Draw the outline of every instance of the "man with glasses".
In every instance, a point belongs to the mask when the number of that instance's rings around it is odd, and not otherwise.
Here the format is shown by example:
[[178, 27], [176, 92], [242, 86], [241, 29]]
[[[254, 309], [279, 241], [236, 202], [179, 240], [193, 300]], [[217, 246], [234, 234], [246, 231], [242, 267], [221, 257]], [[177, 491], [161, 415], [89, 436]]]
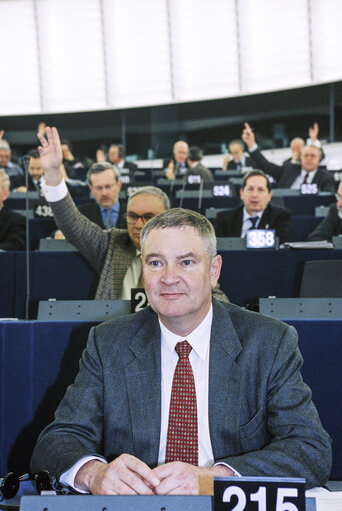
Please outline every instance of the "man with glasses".
[[311, 234], [310, 234], [307, 241], [318, 241], [323, 240], [332, 241], [332, 237], [335, 236], [342, 235], [342, 182], [340, 182], [336, 195], [337, 202], [332, 204], [330, 207], [327, 215]]
[[[141, 188], [130, 197], [127, 206], [127, 229], [119, 229], [115, 227], [105, 230], [87, 219], [76, 207], [67, 190], [60, 167], [62, 162], [62, 152], [60, 140], [57, 129], [46, 127], [47, 140], [40, 134], [37, 134], [41, 144], [39, 148], [41, 159], [45, 172], [45, 182], [44, 191], [46, 199], [51, 205], [57, 225], [65, 235], [66, 239], [78, 248], [100, 275], [100, 278], [95, 298], [104, 300], [113, 299], [130, 299], [130, 289], [141, 285], [140, 232], [145, 223], [151, 218], [170, 207], [169, 199], [166, 194], [156, 187], [150, 186]], [[105, 197], [108, 190], [102, 188], [94, 191]], [[92, 187], [95, 183], [93, 175], [91, 179]]]

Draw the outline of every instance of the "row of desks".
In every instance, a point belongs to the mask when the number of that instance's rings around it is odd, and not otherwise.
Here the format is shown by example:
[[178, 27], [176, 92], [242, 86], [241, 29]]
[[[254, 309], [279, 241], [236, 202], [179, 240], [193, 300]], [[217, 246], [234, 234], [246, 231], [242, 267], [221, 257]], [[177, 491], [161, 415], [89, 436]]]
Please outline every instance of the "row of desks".
[[[284, 250], [265, 251], [251, 250], [221, 251], [223, 265], [219, 282], [222, 290], [226, 293], [232, 303], [242, 306], [249, 304], [252, 308], [257, 304], [260, 297], [275, 296], [279, 298], [292, 297], [298, 297], [301, 279], [305, 262], [311, 260], [323, 260], [342, 259], [342, 250], [333, 249], [305, 250], [284, 249]], [[98, 278], [96, 273], [82, 256], [77, 252], [30, 252], [30, 318], [35, 319], [39, 301], [51, 299], [66, 300], [77, 300], [92, 299], [95, 295]], [[22, 252], [0, 253], [0, 262], [1, 268], [6, 270], [0, 272], [0, 317], [8, 317], [25, 318], [26, 288], [26, 254]]]
[[[4, 475], [10, 470], [22, 474], [28, 471], [29, 460], [38, 435], [44, 426], [52, 420], [54, 411], [63, 396], [67, 386], [73, 381], [78, 369], [78, 361], [85, 346], [88, 333], [93, 322], [53, 322], [21, 321], [19, 322], [0, 322], [0, 382], [1, 386], [0, 399], [0, 474]], [[338, 390], [342, 388], [342, 374], [341, 370], [342, 350], [341, 336], [342, 320], [294, 320], [286, 322], [295, 326], [299, 334], [299, 345], [304, 358], [302, 373], [305, 380], [312, 389], [313, 400], [319, 412], [323, 424], [333, 440], [333, 468], [330, 480], [342, 480], [342, 437], [341, 433], [342, 413], [342, 401]]]

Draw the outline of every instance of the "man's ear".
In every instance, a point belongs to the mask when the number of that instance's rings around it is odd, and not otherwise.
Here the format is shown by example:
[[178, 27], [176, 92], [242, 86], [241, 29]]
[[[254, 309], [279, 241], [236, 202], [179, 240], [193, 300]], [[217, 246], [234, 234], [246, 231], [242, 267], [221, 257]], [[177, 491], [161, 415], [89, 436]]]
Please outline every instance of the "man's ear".
[[122, 185], [122, 181], [120, 180], [117, 181], [119, 192], [120, 192]]
[[221, 269], [222, 265], [222, 259], [221, 255], [217, 255], [212, 259], [211, 266], [211, 285], [214, 289], [216, 285], [220, 276]]

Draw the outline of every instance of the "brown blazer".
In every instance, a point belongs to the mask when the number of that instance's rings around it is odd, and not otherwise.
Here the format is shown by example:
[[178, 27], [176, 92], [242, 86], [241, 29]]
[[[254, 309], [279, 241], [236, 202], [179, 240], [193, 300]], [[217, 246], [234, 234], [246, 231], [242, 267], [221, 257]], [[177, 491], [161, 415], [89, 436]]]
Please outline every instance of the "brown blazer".
[[59, 201], [50, 203], [57, 225], [63, 232], [67, 240], [75, 246], [98, 272], [100, 274], [100, 278], [95, 298], [103, 300], [116, 299], [120, 298], [121, 290], [124, 278], [128, 268], [136, 254], [136, 250], [130, 239], [126, 229], [112, 228], [108, 230], [104, 230], [81, 214], [68, 194], [66, 197]]

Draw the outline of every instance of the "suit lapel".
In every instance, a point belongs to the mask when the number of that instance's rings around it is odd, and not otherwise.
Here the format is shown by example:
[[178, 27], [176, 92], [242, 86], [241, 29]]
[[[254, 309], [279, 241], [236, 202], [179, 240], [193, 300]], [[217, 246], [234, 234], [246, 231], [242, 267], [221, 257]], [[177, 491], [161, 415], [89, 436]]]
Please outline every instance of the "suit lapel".
[[[211, 336], [209, 376], [209, 426], [214, 458], [217, 459], [228, 451], [233, 455], [239, 453], [239, 414], [241, 394], [240, 383], [240, 369], [236, 361], [242, 347], [227, 309], [213, 300], [214, 313]], [[227, 448], [227, 438], [229, 443]]]
[[139, 459], [149, 460], [149, 464], [153, 466], [157, 464], [158, 460], [160, 435], [161, 409], [161, 363], [160, 330], [157, 317], [151, 310], [150, 315], [135, 336], [133, 341], [129, 348], [135, 357], [125, 370], [125, 374], [128, 396], [128, 401], [132, 422], [132, 438], [134, 451]]

